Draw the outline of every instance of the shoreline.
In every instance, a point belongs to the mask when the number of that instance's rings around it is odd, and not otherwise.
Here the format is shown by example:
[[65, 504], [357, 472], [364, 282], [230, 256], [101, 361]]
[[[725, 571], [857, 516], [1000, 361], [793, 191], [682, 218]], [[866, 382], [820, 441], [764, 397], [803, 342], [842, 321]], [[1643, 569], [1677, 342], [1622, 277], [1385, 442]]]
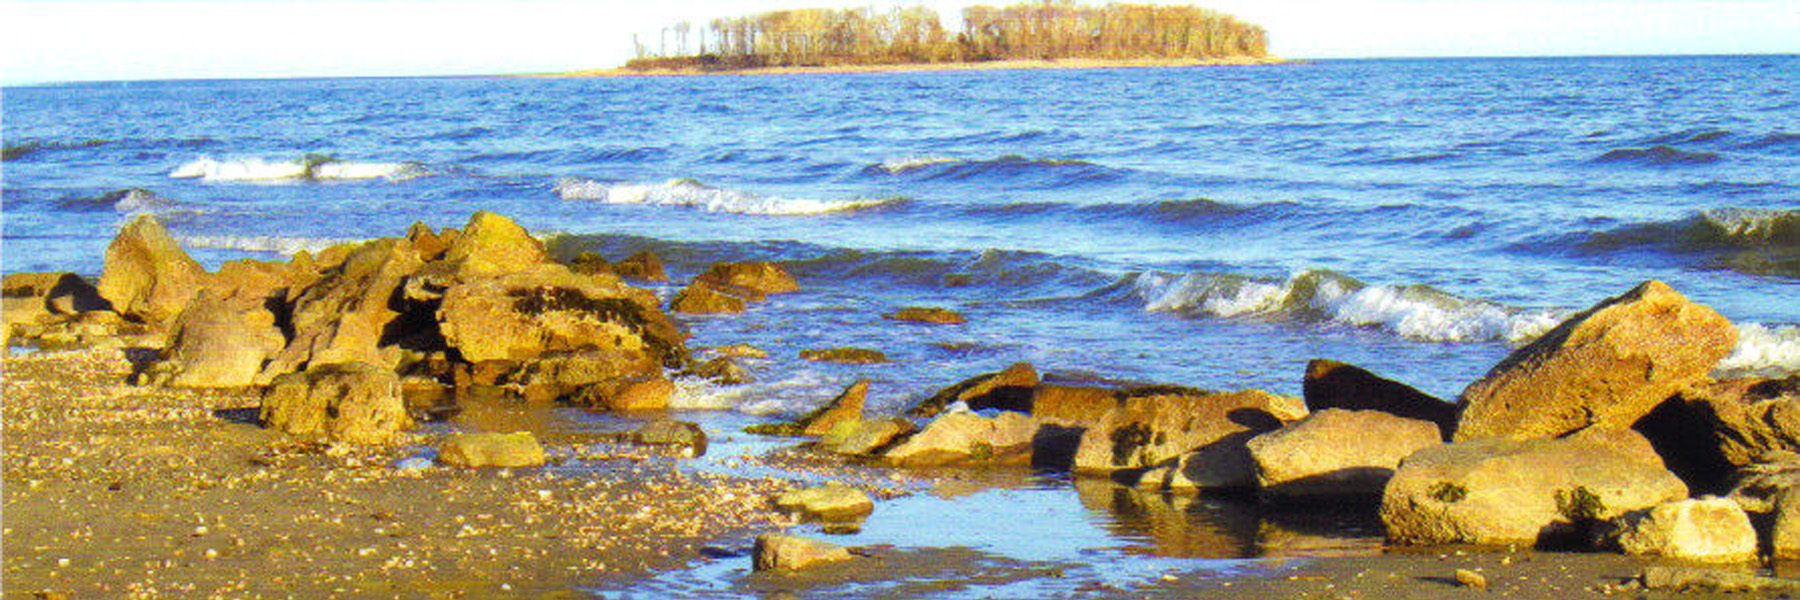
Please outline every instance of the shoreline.
[[791, 75], [990, 71], [1173, 68], [1278, 65], [1301, 64], [1305, 62], [1272, 57], [1230, 57], [1206, 59], [1166, 59], [1156, 58], [1134, 59], [1100, 59], [1082, 58], [1060, 59], [1004, 60], [977, 62], [881, 64], [875, 65], [788, 66], [708, 71], [693, 69], [659, 69], [636, 71], [618, 67], [613, 68], [516, 75], [516, 77], [545, 78], [669, 77], [674, 76]]

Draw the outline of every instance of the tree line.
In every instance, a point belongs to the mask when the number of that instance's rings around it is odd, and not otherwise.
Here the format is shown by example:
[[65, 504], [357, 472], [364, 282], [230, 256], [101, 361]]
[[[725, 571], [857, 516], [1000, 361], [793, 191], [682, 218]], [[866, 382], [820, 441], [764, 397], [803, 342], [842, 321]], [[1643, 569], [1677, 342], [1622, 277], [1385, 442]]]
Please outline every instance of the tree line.
[[[961, 62], [1024, 59], [1098, 58], [1102, 59], [1266, 57], [1267, 35], [1264, 29], [1224, 13], [1200, 7], [1141, 4], [1078, 5], [1071, 0], [1045, 0], [999, 7], [973, 6], [963, 9], [961, 32], [945, 29], [936, 11], [920, 5], [879, 12], [873, 8], [780, 10], [742, 17], [716, 19], [700, 30], [685, 22], [663, 29], [655, 51], [634, 39], [637, 57], [625, 65], [630, 70], [675, 69], [723, 70], [760, 67], [862, 65]], [[690, 33], [696, 33], [698, 53], [689, 54]], [[671, 32], [677, 47], [673, 53], [668, 52]]]

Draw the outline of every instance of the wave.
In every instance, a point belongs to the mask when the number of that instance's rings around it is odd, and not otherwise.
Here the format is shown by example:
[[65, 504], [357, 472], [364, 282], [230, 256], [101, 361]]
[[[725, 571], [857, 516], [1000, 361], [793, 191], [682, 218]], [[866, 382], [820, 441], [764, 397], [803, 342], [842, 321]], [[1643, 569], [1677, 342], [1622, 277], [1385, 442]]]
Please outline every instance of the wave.
[[557, 184], [554, 190], [561, 199], [591, 201], [609, 204], [637, 204], [693, 208], [708, 212], [767, 215], [804, 215], [852, 211], [893, 205], [904, 201], [900, 198], [831, 200], [767, 196], [741, 191], [708, 186], [692, 179], [676, 179], [658, 184], [612, 183], [580, 179], [564, 179]]
[[99, 139], [90, 139], [73, 142], [55, 142], [29, 141], [0, 147], [0, 161], [13, 161], [23, 159], [41, 153], [60, 150], [93, 148], [106, 145], [112, 142]]
[[182, 164], [169, 173], [169, 177], [218, 182], [253, 181], [311, 181], [385, 179], [395, 182], [424, 175], [424, 170], [419, 164], [410, 162], [370, 163], [342, 161], [324, 155], [307, 155], [301, 158], [285, 161], [270, 161], [258, 158], [223, 160], [204, 157]]
[[1568, 315], [1555, 311], [1520, 309], [1486, 301], [1463, 298], [1425, 285], [1371, 285], [1331, 271], [1309, 270], [1284, 279], [1215, 273], [1131, 273], [1105, 293], [1122, 294], [1142, 302], [1145, 310], [1195, 316], [1234, 317], [1333, 322], [1354, 327], [1382, 329], [1409, 339], [1443, 342], [1530, 341], [1555, 326]]
[[1080, 160], [1038, 159], [1017, 155], [1007, 155], [989, 159], [963, 159], [929, 155], [894, 159], [867, 166], [862, 171], [864, 175], [881, 177], [900, 176], [920, 181], [987, 181], [1055, 187], [1116, 181], [1127, 177], [1127, 171]]
[[1654, 145], [1647, 147], [1625, 148], [1611, 150], [1594, 159], [1595, 163], [1610, 164], [1635, 164], [1649, 166], [1682, 166], [1712, 164], [1720, 161], [1721, 157], [1716, 153], [1696, 151], [1686, 151], [1665, 145]]
[[219, 235], [217, 236], [175, 236], [176, 241], [188, 249], [219, 249], [255, 252], [270, 252], [291, 255], [303, 250], [313, 253], [317, 253], [333, 246], [361, 241], [354, 239], [316, 238], [273, 236], [245, 236]]
[[1735, 148], [1746, 150], [1753, 150], [1777, 148], [1800, 148], [1800, 134], [1781, 132], [1774, 132], [1740, 144]]
[[1732, 375], [1755, 375], [1774, 376], [1800, 373], [1800, 326], [1792, 325], [1772, 327], [1758, 323], [1738, 324], [1738, 342], [1733, 352], [1715, 367], [1715, 371]]
[[1648, 145], [1659, 145], [1693, 143], [1695, 144], [1716, 141], [1733, 135], [1732, 131], [1717, 129], [1691, 129], [1684, 131], [1652, 137], [1642, 142]]
[[1770, 250], [1800, 253], [1800, 209], [1777, 210], [1728, 207], [1702, 211], [1678, 220], [1635, 224], [1608, 231], [1587, 234], [1578, 244], [1579, 249], [1591, 251], [1606, 251], [1645, 247], [1665, 247], [1678, 251], [1729, 250]]
[[128, 188], [108, 192], [99, 196], [64, 199], [57, 202], [58, 207], [66, 210], [83, 211], [93, 211], [110, 210], [123, 213], [154, 212], [174, 207], [176, 202], [146, 189], [138, 188]]

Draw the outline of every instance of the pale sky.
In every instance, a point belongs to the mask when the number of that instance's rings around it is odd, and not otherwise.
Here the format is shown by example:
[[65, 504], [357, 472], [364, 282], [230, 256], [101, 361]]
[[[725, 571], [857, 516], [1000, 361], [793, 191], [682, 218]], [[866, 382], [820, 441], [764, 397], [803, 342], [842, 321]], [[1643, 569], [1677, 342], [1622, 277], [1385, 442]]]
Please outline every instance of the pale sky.
[[[64, 81], [188, 78], [482, 74], [538, 72], [617, 66], [629, 57], [633, 32], [652, 44], [659, 28], [687, 18], [697, 22], [782, 8], [916, 4], [859, 0], [277, 0], [0, 0], [0, 82], [11, 84]], [[1269, 29], [1274, 54], [1291, 58], [1800, 53], [1800, 0], [1199, 0], [1191, 3], [1231, 13]], [[969, 4], [1008, 4], [1012, 1], [926, 0], [952, 27], [961, 8]]]

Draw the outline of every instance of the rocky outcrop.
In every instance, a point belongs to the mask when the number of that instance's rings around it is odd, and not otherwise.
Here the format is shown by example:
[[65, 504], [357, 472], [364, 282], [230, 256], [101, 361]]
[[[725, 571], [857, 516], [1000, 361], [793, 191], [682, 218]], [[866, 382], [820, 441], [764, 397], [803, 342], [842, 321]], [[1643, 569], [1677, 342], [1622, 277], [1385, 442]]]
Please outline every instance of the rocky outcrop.
[[337, 441], [372, 444], [385, 442], [394, 433], [410, 426], [412, 422], [401, 395], [398, 377], [391, 370], [364, 363], [343, 363], [316, 366], [304, 372], [284, 375], [275, 379], [263, 396], [260, 417], [265, 426], [295, 435], [320, 436]]
[[1329, 360], [1317, 359], [1308, 363], [1303, 383], [1303, 397], [1309, 411], [1315, 412], [1328, 409], [1340, 409], [1358, 411], [1370, 410], [1379, 411], [1405, 418], [1427, 421], [1438, 425], [1447, 440], [1455, 425], [1458, 411], [1455, 406], [1404, 384], [1383, 378], [1356, 366]]
[[684, 288], [671, 302], [670, 307], [674, 312], [693, 314], [730, 314], [741, 313], [747, 310], [748, 303], [761, 298], [748, 298], [734, 294], [703, 282], [695, 282]]
[[265, 368], [258, 380], [268, 381], [279, 375], [305, 369], [310, 365], [356, 362], [378, 365], [391, 370], [397, 365], [398, 352], [384, 352], [381, 347], [385, 335], [401, 315], [392, 304], [405, 278], [419, 270], [424, 264], [409, 242], [403, 239], [379, 239], [354, 246], [340, 265], [329, 270], [322, 279], [290, 295], [289, 309], [292, 334], [287, 345]]
[[442, 262], [457, 266], [454, 270], [463, 280], [486, 276], [525, 271], [548, 262], [548, 256], [542, 243], [511, 219], [494, 213], [482, 211], [475, 213], [455, 237], [449, 240], [442, 254]]
[[1033, 441], [1040, 425], [1024, 413], [1004, 411], [990, 418], [966, 410], [943, 413], [917, 433], [886, 450], [881, 457], [889, 464], [913, 467], [951, 465], [1013, 463], [1029, 463]]
[[1280, 428], [1282, 424], [1306, 416], [1300, 399], [1277, 396], [1256, 390], [1211, 394], [1201, 394], [1184, 391], [1166, 394], [1152, 388], [1144, 395], [1121, 397], [1117, 408], [1108, 413], [1083, 432], [1073, 462], [1075, 471], [1092, 474], [1104, 474], [1123, 469], [1149, 469], [1216, 444], [1241, 445], [1255, 435]]
[[695, 282], [709, 284], [722, 289], [743, 288], [767, 295], [795, 292], [800, 289], [798, 282], [778, 264], [766, 262], [746, 262], [744, 263], [722, 263], [711, 266], [708, 271], [696, 277]]
[[1014, 364], [999, 372], [978, 375], [941, 390], [907, 411], [907, 416], [918, 417], [930, 417], [938, 414], [951, 404], [961, 401], [973, 408], [1001, 408], [1029, 412], [1033, 390], [1039, 383], [1039, 374], [1031, 364], [1022, 362]]
[[820, 486], [815, 486], [781, 493], [772, 500], [778, 510], [801, 519], [837, 522], [859, 520], [871, 514], [874, 508], [874, 502], [866, 492], [837, 482], [833, 482]]
[[244, 387], [254, 385], [266, 362], [283, 348], [286, 339], [276, 325], [275, 316], [261, 303], [219, 298], [204, 289], [173, 322], [173, 334], [163, 359], [148, 369], [151, 382], [177, 387], [200, 388]]
[[1493, 437], [1432, 447], [1405, 458], [1384, 490], [1380, 514], [1391, 540], [1403, 543], [1531, 544], [1563, 535], [1583, 526], [1688, 496], [1687, 487], [1663, 466], [1663, 462], [1646, 440], [1631, 430], [1588, 429], [1563, 438], [1521, 440]]
[[884, 319], [931, 324], [953, 325], [966, 323], [966, 319], [963, 315], [947, 309], [932, 307], [909, 307], [884, 315]]
[[178, 314], [206, 282], [207, 274], [201, 265], [189, 256], [153, 216], [141, 215], [129, 222], [112, 241], [108, 247], [98, 290], [117, 312], [157, 323], [165, 322]]
[[492, 360], [528, 361], [552, 352], [595, 349], [642, 354], [645, 363], [676, 366], [686, 357], [683, 335], [658, 307], [653, 294], [623, 284], [617, 280], [576, 275], [559, 265], [539, 265], [530, 269], [454, 286], [445, 292], [437, 317], [445, 342], [469, 362]]
[[1379, 496], [1401, 460], [1417, 451], [1441, 444], [1441, 435], [1435, 423], [1405, 418], [1375, 410], [1355, 411], [1325, 408], [1278, 430], [1257, 436], [1245, 444], [1255, 466], [1259, 493], [1266, 498], [1287, 499], [1347, 496]]
[[439, 448], [438, 460], [445, 464], [464, 467], [492, 467], [509, 468], [541, 465], [547, 460], [544, 450], [534, 435], [529, 432], [522, 431], [510, 433], [472, 433], [452, 434]]
[[1750, 562], [1757, 558], [1757, 534], [1745, 512], [1735, 503], [1727, 499], [1708, 497], [1665, 502], [1649, 509], [1628, 514], [1620, 518], [1616, 540], [1622, 550], [1632, 555], [1649, 555], [1703, 562]]
[[1453, 438], [1460, 441], [1492, 436], [1523, 438], [1553, 437], [1592, 426], [1615, 428], [1629, 427], [1677, 392], [1701, 380], [1736, 344], [1736, 330], [1726, 319], [1710, 309], [1694, 303], [1659, 281], [1649, 281], [1621, 296], [1607, 300], [1571, 318], [1532, 343], [1513, 353], [1462, 393], [1462, 412]]
[[853, 557], [846, 548], [829, 543], [786, 534], [763, 534], [756, 538], [753, 548], [753, 570], [758, 572], [771, 571], [792, 571], [820, 564], [849, 560]]

